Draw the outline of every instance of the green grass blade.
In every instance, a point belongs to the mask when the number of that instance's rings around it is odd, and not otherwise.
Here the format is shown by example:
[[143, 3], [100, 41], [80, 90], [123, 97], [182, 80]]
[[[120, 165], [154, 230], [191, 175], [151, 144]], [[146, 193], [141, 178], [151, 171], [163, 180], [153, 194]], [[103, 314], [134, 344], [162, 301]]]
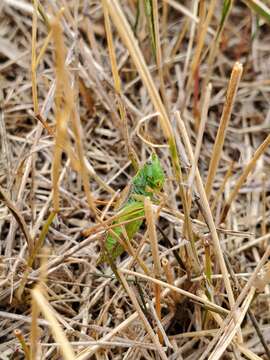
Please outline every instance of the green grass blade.
[[218, 38], [224, 26], [224, 25], [229, 13], [232, 6], [233, 0], [224, 0], [223, 4], [222, 13], [222, 14], [218, 30], [216, 38]]
[[147, 19], [147, 22], [150, 35], [151, 45], [153, 55], [156, 59], [156, 47], [155, 34], [155, 30], [153, 16], [153, 9], [152, 0], [144, 0], [145, 15]]
[[257, 15], [263, 18], [269, 23], [270, 23], [270, 10], [267, 6], [266, 4], [259, 0], [243, 0], [246, 5]]

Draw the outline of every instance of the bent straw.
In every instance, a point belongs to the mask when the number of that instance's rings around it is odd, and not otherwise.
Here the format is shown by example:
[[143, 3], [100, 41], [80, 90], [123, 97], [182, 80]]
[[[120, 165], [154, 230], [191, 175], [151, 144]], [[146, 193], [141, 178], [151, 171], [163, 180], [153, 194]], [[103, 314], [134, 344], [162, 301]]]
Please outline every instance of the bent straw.
[[249, 174], [253, 169], [255, 167], [256, 163], [259, 158], [265, 151], [270, 144], [270, 133], [259, 147], [258, 147], [253, 156], [249, 162], [246, 166], [242, 174], [238, 180], [229, 196], [229, 198], [226, 203], [222, 211], [220, 223], [224, 222], [228, 213], [230, 208], [233, 201], [237, 195], [242, 185], [243, 185], [247, 178]]
[[228, 125], [231, 115], [233, 106], [240, 81], [243, 69], [242, 64], [237, 62], [236, 62], [233, 68], [230, 79], [227, 91], [226, 99], [222, 114], [218, 131], [216, 137], [208, 172], [205, 188], [207, 199], [209, 199], [211, 193], [213, 182], [214, 181], [221, 155], [224, 142]]

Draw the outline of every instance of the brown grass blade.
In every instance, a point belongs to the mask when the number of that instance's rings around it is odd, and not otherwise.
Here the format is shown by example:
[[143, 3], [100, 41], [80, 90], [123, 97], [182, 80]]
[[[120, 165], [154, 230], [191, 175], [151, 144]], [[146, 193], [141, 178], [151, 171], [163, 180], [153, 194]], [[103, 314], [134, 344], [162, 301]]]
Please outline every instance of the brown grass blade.
[[241, 64], [237, 62], [234, 66], [232, 71], [230, 80], [228, 86], [226, 98], [218, 131], [213, 149], [206, 182], [205, 187], [205, 191], [208, 199], [210, 196], [211, 192], [216, 173], [219, 163], [224, 142], [229, 121], [239, 85], [243, 69]]
[[28, 246], [28, 250], [30, 254], [33, 250], [34, 244], [30, 234], [26, 223], [23, 217], [20, 212], [16, 207], [10, 200], [8, 196], [5, 192], [0, 185], [0, 200], [4, 202], [4, 203], [9, 209], [12, 214], [16, 220], [24, 235]]
[[75, 355], [73, 350], [69, 343], [69, 342], [60, 326], [60, 325], [56, 317], [53, 309], [43, 294], [40, 287], [36, 287], [32, 292], [32, 296], [38, 307], [41, 312], [47, 321], [49, 322], [51, 331], [55, 341], [59, 343], [59, 347], [63, 357], [66, 360], [70, 360], [75, 359]]
[[229, 196], [229, 198], [224, 206], [221, 216], [221, 218], [220, 223], [224, 222], [229, 211], [232, 203], [235, 198], [237, 195], [240, 189], [245, 182], [247, 178], [250, 173], [254, 168], [258, 160], [266, 150], [270, 144], [270, 135], [268, 135], [261, 145], [258, 147], [254, 154], [252, 158], [246, 166], [242, 174], [238, 180]]
[[[159, 255], [157, 235], [156, 232], [154, 216], [153, 212], [152, 207], [151, 201], [146, 197], [144, 202], [145, 216], [148, 228], [148, 233], [150, 241], [153, 259], [154, 265], [154, 275], [156, 279], [160, 279], [161, 275], [161, 267]], [[154, 288], [156, 301], [156, 311], [158, 319], [161, 320], [161, 300], [160, 296], [161, 294], [161, 290], [159, 285], [155, 284]], [[163, 339], [162, 335], [160, 331], [158, 331], [158, 334], [160, 343], [162, 343]]]

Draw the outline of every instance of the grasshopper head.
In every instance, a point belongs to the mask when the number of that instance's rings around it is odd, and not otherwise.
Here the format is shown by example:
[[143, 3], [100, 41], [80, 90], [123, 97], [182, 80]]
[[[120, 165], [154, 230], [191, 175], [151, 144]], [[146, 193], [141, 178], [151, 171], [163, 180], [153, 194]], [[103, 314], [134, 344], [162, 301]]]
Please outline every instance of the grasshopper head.
[[152, 189], [157, 191], [161, 190], [164, 184], [165, 179], [165, 175], [163, 169], [162, 169], [160, 161], [158, 157], [154, 152], [151, 157], [151, 158], [150, 162], [145, 165], [146, 180], [147, 184], [146, 185], [150, 187]]
[[[150, 160], [141, 168], [135, 177], [133, 181], [135, 188], [136, 192], [144, 195], [151, 196], [151, 193], [156, 192], [161, 190], [164, 184], [165, 180], [165, 175], [160, 163], [158, 156], [154, 153], [153, 153]], [[151, 190], [150, 193], [147, 189]]]

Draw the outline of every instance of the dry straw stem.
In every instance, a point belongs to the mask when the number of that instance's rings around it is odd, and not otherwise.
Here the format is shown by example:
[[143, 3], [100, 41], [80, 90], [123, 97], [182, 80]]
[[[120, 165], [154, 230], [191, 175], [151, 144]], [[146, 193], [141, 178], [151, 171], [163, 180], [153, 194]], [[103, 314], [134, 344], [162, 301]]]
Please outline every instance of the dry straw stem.
[[[193, 13], [189, 11], [190, 10], [178, 2], [174, 0], [163, 0], [167, 3], [172, 7], [179, 11], [180, 12], [185, 15], [191, 20], [196, 23], [199, 23], [199, 18], [193, 14]], [[213, 35], [215, 34], [215, 31], [209, 27], [207, 30], [207, 31]]]
[[74, 103], [74, 106], [71, 114], [72, 118], [73, 130], [76, 141], [76, 145], [79, 161], [80, 168], [79, 175], [81, 176], [84, 190], [88, 204], [89, 208], [92, 210], [98, 221], [100, 221], [99, 218], [95, 204], [94, 198], [91, 192], [90, 187], [89, 178], [84, 158], [84, 153], [83, 149], [81, 125], [80, 122], [80, 118]]
[[214, 210], [220, 197], [224, 191], [226, 185], [233, 172], [234, 167], [235, 163], [233, 159], [229, 166], [228, 170], [227, 170], [223, 180], [222, 179], [222, 183], [220, 187], [216, 193], [214, 198], [211, 204], [211, 211], [214, 212]]
[[32, 73], [31, 71], [32, 77], [32, 95], [34, 110], [35, 116], [38, 112], [38, 104], [37, 89], [36, 64], [36, 48], [37, 28], [37, 15], [38, 9], [37, 0], [33, 0], [34, 7], [33, 8], [32, 30], [32, 52], [31, 67]]
[[[45, 40], [44, 41], [39, 53], [37, 57], [36, 54], [36, 46], [33, 45], [36, 43], [36, 38], [34, 41], [33, 37], [36, 37], [36, 33], [32, 33], [32, 42], [33, 42], [32, 47], [32, 71], [36, 71], [39, 64], [41, 60], [44, 56], [52, 37], [52, 33], [51, 26], [48, 19], [47, 18], [49, 32]], [[65, 8], [61, 8], [58, 13], [56, 17], [56, 19], [60, 20], [60, 18], [63, 14]], [[41, 6], [38, 0], [33, 0], [35, 3], [34, 11], [35, 9], [36, 11], [36, 4], [38, 1], [38, 8], [40, 11]], [[33, 24], [34, 22], [35, 11], [33, 13]], [[35, 114], [39, 117], [41, 117], [41, 114]], [[42, 11], [46, 18], [46, 16], [43, 9]], [[33, 68], [33, 65], [35, 65], [35, 68]], [[32, 32], [35, 30], [33, 28]], [[34, 50], [34, 55], [33, 53]], [[43, 118], [39, 119], [40, 120]]]
[[[42, 58], [43, 56], [44, 58], [45, 53], [50, 42], [52, 37], [52, 31], [50, 30], [45, 40], [44, 41], [43, 45], [37, 57], [36, 56], [35, 65], [36, 70], [37, 69], [38, 65], [40, 62]], [[61, 12], [58, 14], [60, 15], [63, 13]]]
[[156, 335], [144, 314], [142, 310], [134, 292], [133, 292], [121, 271], [118, 271], [118, 274], [134, 306], [137, 312], [143, 323], [145, 328], [156, 347], [157, 350], [162, 360], [168, 360], [168, 359], [158, 339], [157, 333]]
[[[240, 329], [242, 321], [243, 321], [246, 314], [253, 299], [256, 290], [255, 287], [252, 287], [249, 292], [244, 301], [243, 304], [237, 313], [237, 321], [231, 320], [229, 324], [227, 326], [223, 336], [220, 339], [215, 348], [209, 357], [206, 358], [209, 360], [215, 360], [220, 359], [222, 355], [231, 342], [235, 335], [238, 329]], [[202, 360], [206, 357], [202, 356], [199, 360]]]
[[[189, 31], [189, 39], [187, 48], [186, 55], [183, 72], [183, 78], [186, 79], [187, 77], [188, 70], [191, 56], [192, 54], [192, 50], [195, 37], [196, 27], [196, 23], [194, 22], [192, 22]], [[198, 13], [199, 1], [200, 0], [194, 0], [192, 6], [192, 11], [194, 15], [194, 16]], [[186, 91], [182, 107], [185, 108], [186, 104], [188, 101], [190, 97], [190, 93]]]
[[[200, 59], [203, 48], [205, 41], [206, 34], [214, 12], [216, 5], [217, 0], [211, 0], [208, 8], [207, 13], [205, 20], [198, 29], [199, 34], [198, 35], [198, 40], [196, 44], [195, 52], [192, 59], [191, 66], [190, 64], [191, 69], [188, 80], [187, 85], [187, 91], [190, 91], [192, 83], [193, 80], [196, 72], [199, 67], [200, 63]], [[206, 6], [205, 3], [202, 5]]]
[[55, 55], [56, 77], [56, 83], [55, 100], [56, 110], [55, 114], [56, 122], [55, 147], [52, 168], [53, 201], [54, 209], [57, 213], [59, 210], [59, 176], [61, 164], [61, 155], [67, 144], [67, 124], [72, 111], [73, 95], [69, 83], [69, 78], [65, 66], [65, 57], [66, 51], [64, 44], [61, 26], [56, 19], [51, 25], [54, 44], [55, 46]]
[[162, 5], [162, 17], [161, 24], [162, 34], [165, 38], [167, 36], [168, 26], [168, 13], [169, 7], [167, 3], [165, 2], [163, 2]]
[[104, 5], [105, 3], [116, 28], [129, 51], [130, 54], [140, 74], [141, 78], [145, 85], [148, 91], [150, 97], [157, 112], [161, 113], [160, 114], [161, 125], [164, 132], [165, 136], [169, 139], [173, 138], [173, 133], [172, 129], [167, 113], [159, 95], [147, 66], [138, 45], [133, 33], [125, 17], [118, 1], [114, 0], [104, 0]]
[[[234, 298], [228, 272], [227, 270], [220, 243], [215, 225], [207, 197], [202, 181], [198, 168], [196, 166], [196, 181], [199, 194], [200, 198], [200, 202], [204, 211], [205, 219], [209, 228], [211, 234], [215, 252], [218, 260], [219, 264], [224, 280], [226, 291], [228, 295], [230, 306], [232, 308], [234, 304]], [[192, 149], [185, 126], [180, 116], [180, 112], [176, 112], [178, 123], [180, 129], [190, 162], [193, 163], [194, 161], [194, 157]]]
[[31, 237], [30, 233], [29, 233], [27, 225], [23, 217], [20, 212], [15, 205], [11, 202], [9, 198], [5, 192], [0, 185], [0, 200], [4, 202], [4, 203], [9, 209], [12, 214], [16, 220], [17, 223], [21, 229], [25, 237], [28, 247], [29, 254], [31, 254], [33, 250], [34, 246], [33, 240]]
[[252, 158], [246, 166], [242, 174], [234, 186], [232, 191], [229, 196], [228, 200], [227, 200], [222, 212], [221, 218], [221, 222], [224, 222], [228, 213], [230, 208], [233, 201], [237, 195], [240, 189], [246, 180], [251, 171], [253, 170], [255, 166], [257, 161], [260, 157], [266, 150], [270, 143], [270, 133], [263, 142], [257, 149], [254, 154]]
[[[20, 178], [20, 183], [18, 193], [16, 200], [16, 208], [20, 211], [22, 207], [24, 191], [28, 180], [29, 180], [29, 176], [31, 168], [32, 162], [32, 158], [30, 157], [29, 156], [26, 162], [24, 172], [22, 176], [22, 178]], [[11, 222], [7, 239], [7, 245], [5, 251], [5, 256], [10, 257], [11, 257], [11, 254], [14, 244], [15, 233], [17, 224], [15, 217]], [[34, 151], [35, 147], [36, 147], [42, 133], [42, 128], [41, 124], [38, 124], [35, 129], [35, 136], [32, 147], [31, 148], [31, 152]], [[31, 238], [34, 239], [34, 237], [32, 234]]]
[[[227, 330], [230, 323], [232, 319], [239, 315], [240, 306], [243, 301], [247, 296], [249, 294], [253, 296], [254, 294], [252, 287], [255, 289], [255, 284], [258, 274], [270, 255], [270, 246], [268, 246], [263, 256], [259, 262], [256, 268], [246, 284], [242, 290], [236, 301], [234, 306], [227, 317], [223, 322], [223, 324], [218, 332], [213, 339], [209, 344], [207, 348], [199, 360], [202, 360], [206, 358], [212, 349], [220, 339], [225, 340], [231, 333], [227, 334]], [[234, 327], [229, 328], [229, 330], [234, 331]], [[227, 346], [230, 344], [228, 342]]]
[[[262, 360], [261, 358], [254, 353], [248, 349], [242, 344], [238, 343], [235, 339], [232, 339], [232, 342], [248, 359], [253, 360]], [[222, 317], [218, 314], [210, 311], [211, 315], [220, 327], [223, 325], [223, 321]], [[206, 298], [206, 295], [202, 293], [202, 297]]]
[[261, 198], [262, 196], [262, 215], [261, 234], [264, 236], [267, 232], [267, 214], [266, 208], [267, 210], [267, 206], [266, 185], [266, 181], [267, 177], [265, 173], [263, 173], [262, 178], [262, 186], [263, 188]]
[[194, 157], [194, 161], [191, 168], [188, 181], [188, 185], [191, 189], [192, 187], [195, 175], [195, 171], [197, 166], [200, 154], [203, 137], [204, 132], [206, 123], [210, 100], [211, 97], [212, 85], [210, 82], [207, 87], [205, 96], [204, 101], [202, 107], [201, 116], [198, 133], [196, 139], [196, 144]]
[[32, 5], [24, 1], [20, 0], [6, 0], [2, 1], [12, 6], [13, 7], [26, 12], [27, 13], [31, 14], [33, 13], [33, 9]]
[[208, 330], [192, 331], [178, 334], [174, 335], [172, 335], [168, 338], [173, 339], [177, 339], [194, 338], [207, 336], [211, 337], [215, 335], [217, 333], [218, 329], [210, 329]]
[[85, 155], [84, 157], [85, 165], [88, 172], [91, 178], [92, 176], [95, 181], [96, 181], [99, 186], [100, 186], [109, 193], [113, 195], [115, 194], [115, 190], [106, 183], [103, 179], [98, 176], [95, 170], [89, 162]]
[[164, 79], [163, 63], [162, 58], [162, 50], [160, 38], [159, 20], [158, 5], [158, 1], [156, 0], [152, 0], [153, 16], [154, 29], [155, 41], [155, 47], [156, 61], [158, 70], [160, 85], [160, 91], [163, 102], [167, 112], [168, 114], [169, 108], [166, 92], [166, 89]]
[[147, 300], [147, 304], [152, 315], [154, 320], [156, 321], [156, 325], [158, 329], [158, 333], [160, 332], [161, 336], [160, 334], [159, 338], [161, 337], [162, 340], [159, 340], [162, 345], [163, 343], [163, 341], [165, 346], [172, 349], [173, 347], [169, 340], [165, 330], [162, 324], [160, 319], [158, 317], [154, 308], [152, 301], [147, 297], [146, 300]]
[[38, 306], [33, 297], [32, 296], [31, 303], [31, 325], [30, 338], [30, 342], [31, 360], [34, 360], [38, 358], [39, 336], [38, 318], [40, 313]]
[[[167, 282], [172, 285], [174, 284], [174, 276], [170, 263], [166, 258], [162, 258], [161, 262], [163, 270], [165, 274]], [[181, 296], [175, 292], [173, 291], [172, 290], [170, 294], [173, 299], [176, 305], [180, 300]]]
[[221, 17], [219, 26], [218, 31], [214, 34], [215, 38], [212, 42], [211, 47], [207, 61], [207, 72], [202, 85], [202, 91], [204, 92], [205, 89], [208, 83], [212, 73], [213, 69], [214, 60], [215, 60], [221, 37], [225, 24], [231, 10], [233, 4], [233, 0], [229, 0], [223, 2], [222, 16]]
[[[182, 29], [179, 33], [176, 41], [174, 46], [171, 51], [170, 56], [170, 58], [175, 58], [176, 55], [181, 47], [183, 41], [187, 32], [189, 24], [189, 19], [186, 17], [184, 21], [184, 24]], [[166, 67], [167, 69], [167, 66]]]
[[[90, 208], [98, 220], [98, 216], [93, 197], [90, 190], [89, 179], [87, 174], [87, 170], [84, 158], [82, 140], [82, 134], [77, 110], [74, 101], [74, 91], [71, 87], [69, 76], [65, 63], [65, 57], [66, 51], [63, 38], [62, 30], [58, 19], [55, 19], [51, 25], [53, 38], [55, 47], [56, 79], [56, 91], [55, 95], [56, 111], [56, 124], [55, 147], [52, 170], [53, 196], [54, 211], [59, 212], [59, 181], [61, 161], [61, 156], [64, 148], [66, 149], [74, 169], [78, 171], [82, 177], [83, 185], [87, 200]], [[71, 117], [72, 120], [73, 130], [76, 141], [75, 143], [77, 148], [78, 158], [74, 156], [68, 137], [67, 130], [68, 122]]]
[[207, 198], [209, 198], [211, 193], [212, 187], [216, 174], [221, 155], [224, 142], [228, 125], [231, 115], [233, 106], [240, 81], [243, 69], [242, 64], [237, 62], [236, 62], [233, 68], [228, 86], [226, 98], [217, 135], [216, 136], [215, 143], [214, 145], [207, 178], [205, 186], [205, 190]]
[[78, 360], [85, 360], [90, 359], [90, 358], [93, 354], [97, 353], [98, 350], [103, 347], [103, 343], [110, 340], [111, 339], [118, 333], [125, 330], [127, 327], [131, 325], [133, 321], [135, 321], [138, 317], [139, 316], [137, 312], [136, 312], [131, 315], [124, 321], [114, 328], [114, 329], [104, 336], [98, 341], [99, 343], [91, 347], [85, 349], [78, 354], [75, 359]]
[[31, 252], [28, 257], [27, 262], [27, 267], [21, 280], [19, 288], [16, 293], [17, 299], [21, 299], [26, 284], [28, 279], [28, 276], [31, 270], [35, 260], [38, 254], [44, 243], [46, 236], [49, 231], [49, 229], [55, 217], [56, 213], [52, 211], [49, 216], [47, 220], [44, 223], [38, 239], [35, 243]]
[[219, 306], [212, 302], [194, 294], [189, 292], [170, 284], [165, 282], [143, 274], [129, 270], [125, 269], [119, 269], [118, 272], [122, 272], [128, 275], [132, 275], [152, 282], [176, 292], [177, 293], [189, 298], [197, 303], [199, 303], [219, 313], [228, 313], [229, 311], [220, 306]]
[[[55, 316], [53, 308], [51, 306], [43, 294], [40, 287], [38, 286], [31, 292], [34, 300], [45, 318], [49, 323], [52, 334], [56, 342], [59, 343], [60, 350], [65, 360], [70, 360], [75, 359], [75, 355], [72, 348], [61, 327]], [[59, 313], [57, 316], [59, 317]]]
[[[111, 66], [115, 89], [118, 94], [121, 94], [121, 82], [117, 66], [117, 63], [115, 51], [114, 47], [113, 42], [112, 32], [110, 22], [108, 11], [105, 3], [104, 0], [102, 0], [104, 19], [105, 27], [107, 40], [109, 56], [110, 58]], [[123, 114], [121, 111], [122, 110], [120, 107], [120, 115], [122, 120], [123, 120]]]
[[31, 360], [30, 356], [30, 352], [29, 348], [26, 343], [25, 340], [25, 339], [21, 331], [22, 330], [16, 329], [14, 330], [14, 334], [17, 338], [20, 343], [23, 350], [24, 354], [26, 360]]
[[238, 348], [248, 359], [253, 360], [262, 360], [262, 357], [260, 357], [253, 352], [242, 344], [237, 343], [237, 346]]
[[246, 250], [250, 248], [258, 245], [261, 243], [268, 242], [268, 241], [270, 238], [270, 233], [268, 233], [260, 237], [249, 241], [244, 244], [245, 245], [240, 246], [236, 249], [231, 251], [231, 256], [234, 256], [241, 253]]
[[[270, 360], [270, 351], [262, 333], [256, 318], [252, 310], [248, 308], [248, 315], [256, 332], [265, 351], [269, 360]], [[256, 282], [256, 287], [259, 291], [263, 291], [267, 284], [269, 283], [270, 279], [270, 267], [267, 274], [267, 271], [262, 278], [258, 276], [257, 275]], [[225, 254], [225, 260], [229, 270], [231, 277], [233, 280], [235, 287], [237, 288], [238, 294], [241, 292], [241, 287], [237, 277], [236, 276], [231, 265], [227, 256]], [[267, 267], [267, 266], [268, 265], [264, 266], [263, 271]], [[261, 272], [258, 274], [261, 275]]]
[[[258, 291], [262, 292], [265, 288], [270, 282], [270, 262], [268, 262], [264, 267], [260, 274], [259, 273], [256, 279], [256, 287], [258, 290]], [[269, 357], [270, 359], [270, 356]]]
[[2, 154], [2, 158], [4, 162], [5, 169], [8, 177], [8, 183], [10, 187], [11, 183], [11, 175], [12, 177], [11, 168], [11, 153], [8, 140], [5, 121], [4, 110], [3, 108], [4, 104], [4, 95], [2, 90], [0, 87], [0, 146]]
[[116, 57], [112, 34], [113, 34], [111, 27], [109, 15], [108, 10], [104, 1], [102, 0], [103, 9], [105, 26], [109, 55], [110, 59], [113, 78], [115, 91], [118, 96], [118, 108], [121, 120], [124, 126], [120, 128], [123, 134], [130, 160], [131, 160], [132, 164], [136, 171], [137, 171], [139, 167], [138, 162], [137, 156], [131, 145], [128, 132], [127, 118], [126, 113], [122, 99], [122, 94], [123, 96], [121, 85], [121, 80], [119, 74]]
[[[146, 197], [144, 202], [145, 216], [148, 228], [148, 233], [150, 241], [153, 259], [154, 265], [154, 275], [156, 279], [160, 279], [161, 275], [161, 268], [158, 247], [158, 243], [155, 225], [154, 214], [153, 215], [152, 205], [150, 199]], [[160, 299], [161, 294], [161, 290], [159, 285], [155, 284], [154, 288], [156, 301], [156, 312], [159, 320], [161, 320], [161, 302], [160, 304], [161, 298]], [[162, 336], [160, 332], [158, 333], [160, 341], [162, 342]]]

